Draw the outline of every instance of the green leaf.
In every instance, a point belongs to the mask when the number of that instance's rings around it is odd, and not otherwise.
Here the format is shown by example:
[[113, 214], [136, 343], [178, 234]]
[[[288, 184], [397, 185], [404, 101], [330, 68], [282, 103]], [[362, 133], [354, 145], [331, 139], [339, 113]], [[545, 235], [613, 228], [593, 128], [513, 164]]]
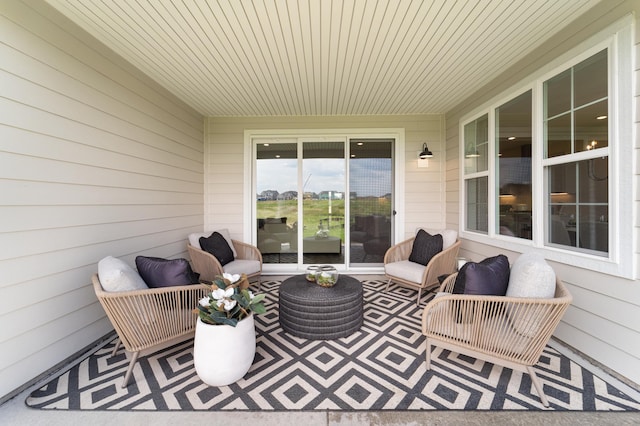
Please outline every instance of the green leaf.
[[261, 303], [257, 304], [253, 304], [251, 305], [252, 311], [256, 314], [262, 314], [266, 312], [266, 307]]
[[255, 297], [252, 300], [252, 304], [254, 303], [258, 303], [262, 301], [265, 297], [265, 294], [258, 294], [253, 296]]

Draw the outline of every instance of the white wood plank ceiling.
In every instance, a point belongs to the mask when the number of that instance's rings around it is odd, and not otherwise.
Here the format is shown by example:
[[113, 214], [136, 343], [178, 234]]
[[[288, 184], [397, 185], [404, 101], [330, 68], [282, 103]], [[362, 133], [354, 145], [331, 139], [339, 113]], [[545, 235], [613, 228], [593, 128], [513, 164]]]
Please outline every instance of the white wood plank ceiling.
[[598, 0], [443, 0], [421, 1], [399, 0], [55, 0], [47, 0], [50, 4], [205, 116], [282, 116], [403, 114], [444, 113], [548, 39], [560, 28], [597, 4]]

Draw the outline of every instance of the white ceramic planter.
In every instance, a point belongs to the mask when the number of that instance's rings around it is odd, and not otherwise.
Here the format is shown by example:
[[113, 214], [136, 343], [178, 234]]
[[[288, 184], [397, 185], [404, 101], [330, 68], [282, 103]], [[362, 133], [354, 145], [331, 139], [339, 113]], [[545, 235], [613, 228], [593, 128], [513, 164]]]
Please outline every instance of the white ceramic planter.
[[255, 327], [253, 313], [238, 323], [235, 328], [228, 325], [211, 325], [204, 323], [198, 318], [196, 326], [194, 344], [194, 364], [196, 372], [202, 381], [211, 386], [225, 386], [233, 383], [244, 377], [252, 365], [255, 354], [256, 344]]

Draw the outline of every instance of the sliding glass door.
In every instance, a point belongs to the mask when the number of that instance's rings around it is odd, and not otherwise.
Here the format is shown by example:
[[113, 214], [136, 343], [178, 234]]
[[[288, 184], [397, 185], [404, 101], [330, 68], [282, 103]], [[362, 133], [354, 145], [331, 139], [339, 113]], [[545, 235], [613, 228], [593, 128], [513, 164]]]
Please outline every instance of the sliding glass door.
[[297, 139], [292, 140], [260, 141], [255, 146], [256, 158], [255, 185], [257, 193], [255, 199], [257, 248], [261, 251], [263, 258], [263, 263], [290, 263], [297, 264], [298, 224], [298, 168], [298, 146]]
[[302, 141], [302, 163], [303, 193], [301, 222], [303, 226], [301, 230], [303, 264], [344, 264], [344, 256], [343, 247], [345, 239], [344, 229], [345, 213], [346, 168], [345, 155], [345, 141]]
[[310, 264], [331, 264], [341, 268], [374, 265], [381, 265], [384, 253], [391, 244], [393, 221], [393, 139], [345, 138], [321, 138], [257, 139], [253, 141], [255, 157], [254, 187], [256, 191], [255, 202], [255, 236], [265, 264], [295, 264], [300, 268]]
[[354, 139], [350, 141], [349, 180], [350, 194], [349, 198], [350, 248], [350, 266], [382, 263], [385, 252], [391, 245], [392, 228], [394, 215], [393, 202], [393, 164], [392, 160], [393, 140], [363, 139]]

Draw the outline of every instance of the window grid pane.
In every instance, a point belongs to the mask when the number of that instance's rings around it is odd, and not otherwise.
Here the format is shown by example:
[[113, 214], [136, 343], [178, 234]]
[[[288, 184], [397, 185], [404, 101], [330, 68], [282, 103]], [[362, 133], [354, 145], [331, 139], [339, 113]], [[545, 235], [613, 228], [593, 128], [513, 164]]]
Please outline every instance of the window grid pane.
[[487, 114], [464, 126], [464, 136], [465, 150], [464, 154], [465, 174], [480, 172], [488, 170], [488, 115]]
[[467, 197], [466, 210], [466, 229], [469, 230], [488, 233], [488, 177], [480, 177], [466, 180], [466, 193]]
[[[603, 156], [575, 162], [572, 154], [607, 147], [609, 143], [608, 124], [608, 51], [605, 49], [544, 83], [544, 142], [546, 159], [570, 154], [565, 163], [546, 167], [548, 186], [546, 190], [549, 209], [545, 218], [547, 233], [546, 243], [570, 247], [576, 250], [608, 254], [609, 214], [609, 162], [607, 151], [603, 149]], [[567, 93], [572, 93], [570, 105], [567, 110]]]

